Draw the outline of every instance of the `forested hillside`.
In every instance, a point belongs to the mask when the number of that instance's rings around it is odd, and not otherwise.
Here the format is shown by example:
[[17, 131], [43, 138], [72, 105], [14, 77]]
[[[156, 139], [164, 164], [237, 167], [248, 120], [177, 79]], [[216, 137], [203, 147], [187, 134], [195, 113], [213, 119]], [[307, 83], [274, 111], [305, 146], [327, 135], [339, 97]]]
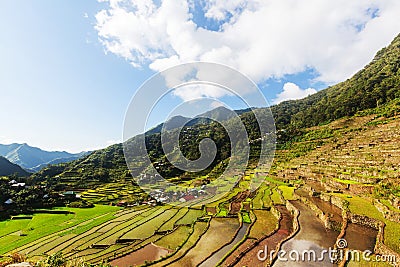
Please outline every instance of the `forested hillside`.
[[366, 66], [351, 78], [334, 86], [330, 87], [315, 94], [300, 100], [284, 102], [278, 105], [272, 107], [276, 122], [277, 128], [285, 128], [289, 125], [297, 128], [301, 128], [318, 125], [324, 123], [340, 118], [353, 115], [358, 111], [376, 107], [384, 104], [400, 96], [400, 34], [392, 42], [388, 47], [384, 48], [378, 52], [372, 62]]
[[0, 157], [0, 176], [16, 175], [19, 176], [27, 176], [30, 174], [24, 170], [19, 166], [15, 164], [12, 163], [5, 158], [1, 156]]
[[[306, 127], [324, 124], [339, 118], [353, 115], [362, 110], [378, 107], [384, 110], [388, 105], [396, 106], [392, 100], [400, 96], [400, 37], [398, 35], [390, 45], [377, 53], [374, 60], [350, 79], [300, 100], [284, 102], [271, 108], [276, 124], [278, 143], [284, 147], [286, 142], [294, 140], [303, 134]], [[34, 180], [65, 184], [69, 187], [83, 187], [124, 179], [129, 179], [130, 175], [126, 166], [121, 143], [95, 152], [81, 159], [69, 163], [50, 166], [30, 178]], [[179, 124], [189, 121], [180, 136], [182, 153], [191, 160], [199, 157], [198, 143], [204, 138], [208, 137], [215, 141], [218, 148], [218, 154], [212, 165], [205, 172], [210, 173], [221, 162], [228, 159], [230, 155], [230, 146], [227, 133], [219, 123], [208, 121], [197, 123], [190, 122], [188, 118], [179, 118]], [[162, 166], [161, 173], [167, 177], [177, 177], [186, 174], [171, 165], [163, 153], [160, 136], [161, 125], [145, 133], [147, 149], [151, 159], [155, 165]], [[238, 113], [247, 130], [250, 140], [256, 140], [260, 137], [259, 128], [252, 110], [245, 110]], [[142, 160], [142, 155], [137, 154], [134, 158], [134, 174], [138, 175], [148, 167]], [[252, 161], [256, 160], [259, 153], [259, 143], [253, 142], [251, 148]], [[209, 113], [223, 119], [229, 119], [221, 107]], [[139, 146], [139, 137], [134, 137], [129, 141], [132, 147]], [[176, 124], [174, 119], [168, 128], [173, 133]], [[397, 112], [397, 108], [388, 108], [388, 112]], [[197, 175], [205, 175], [204, 172]]]

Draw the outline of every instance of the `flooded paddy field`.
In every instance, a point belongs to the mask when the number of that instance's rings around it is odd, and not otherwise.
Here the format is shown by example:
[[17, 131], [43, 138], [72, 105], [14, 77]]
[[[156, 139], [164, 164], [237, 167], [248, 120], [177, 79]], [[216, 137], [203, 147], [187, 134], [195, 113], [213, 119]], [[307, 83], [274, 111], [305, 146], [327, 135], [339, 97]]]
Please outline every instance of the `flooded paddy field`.
[[[321, 254], [324, 249], [329, 249], [329, 247], [333, 247], [336, 242], [338, 232], [331, 230], [325, 228], [321, 220], [318, 219], [310, 208], [304, 204], [298, 201], [293, 201], [292, 203], [300, 212], [299, 218], [300, 230], [294, 237], [282, 245], [282, 250], [288, 253], [293, 250], [298, 252], [301, 255], [303, 251], [308, 250], [316, 251], [316, 258], [320, 258]], [[330, 261], [328, 256], [326, 254], [323, 260], [319, 261], [302, 261], [302, 255], [299, 260], [291, 260], [288, 254], [283, 258], [288, 260], [286, 261], [278, 260], [272, 265], [276, 267], [291, 266], [334, 266]]]

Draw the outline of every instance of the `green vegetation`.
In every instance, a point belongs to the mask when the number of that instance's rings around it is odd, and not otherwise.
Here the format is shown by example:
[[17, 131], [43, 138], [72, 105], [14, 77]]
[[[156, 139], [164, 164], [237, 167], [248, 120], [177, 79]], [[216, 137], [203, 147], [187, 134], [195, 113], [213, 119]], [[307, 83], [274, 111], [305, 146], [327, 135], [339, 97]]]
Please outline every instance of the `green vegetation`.
[[[388, 47], [384, 48], [378, 52], [372, 62], [356, 74], [350, 79], [303, 99], [294, 101], [288, 101], [276, 106], [272, 107], [276, 123], [278, 128], [286, 128], [290, 124], [293, 126], [290, 131], [294, 133], [295, 129], [318, 125], [347, 116], [351, 116], [360, 111], [378, 107], [395, 99], [400, 97], [398, 89], [400, 86], [400, 73], [399, 69], [400, 65], [398, 59], [400, 52], [400, 36], [399, 34]], [[395, 113], [387, 114], [394, 115]]]
[[252, 201], [253, 209], [260, 209], [264, 207], [263, 202], [264, 192], [266, 189], [266, 187], [264, 186], [262, 186], [258, 188], [256, 196], [254, 197]]
[[215, 216], [220, 217], [226, 217], [228, 215], [229, 211], [228, 204], [226, 203], [221, 203], [219, 206], [217, 215]]
[[268, 177], [265, 178], [266, 181], [271, 183], [273, 184], [282, 185], [286, 185], [286, 183], [282, 181], [278, 180], [268, 176]]
[[189, 225], [193, 224], [196, 220], [206, 214], [204, 212], [203, 210], [193, 209], [189, 209], [189, 210], [185, 215], [185, 216], [180, 219], [176, 222], [176, 225]]
[[365, 215], [369, 217], [377, 219], [384, 222], [386, 224], [384, 234], [384, 243], [395, 251], [399, 251], [398, 250], [400, 231], [400, 225], [397, 223], [388, 220], [384, 218], [382, 214], [376, 209], [371, 200], [366, 199], [358, 196], [352, 196], [340, 194], [334, 194], [343, 198], [349, 202], [349, 207], [350, 211], [356, 214]]
[[190, 226], [186, 226], [182, 225], [184, 226], [180, 226], [170, 234], [167, 235], [163, 237], [159, 240], [154, 243], [158, 246], [160, 246], [166, 248], [170, 250], [174, 251], [179, 248], [189, 236], [191, 232], [192, 231]]
[[272, 189], [272, 192], [271, 199], [274, 204], [285, 204], [282, 201], [281, 196], [277, 190], [277, 187], [276, 187]]
[[176, 214], [178, 210], [176, 209], [169, 209], [171, 210], [167, 210], [143, 224], [139, 225], [121, 237], [121, 239], [139, 239], [141, 240], [146, 239], [150, 237], [155, 234], [156, 230], [160, 228], [159, 227], [170, 219]]
[[184, 217], [189, 210], [189, 209], [185, 207], [186, 208], [181, 208], [173, 217], [161, 226], [158, 230], [160, 232], [166, 231], [170, 231], [174, 229], [177, 222], [179, 220]]
[[[350, 79], [301, 100], [287, 101], [271, 108], [276, 121], [278, 142], [275, 160], [270, 173], [254, 170], [260, 154], [260, 130], [255, 119], [255, 112], [266, 112], [266, 109], [247, 110], [240, 113], [240, 120], [245, 124], [250, 140], [250, 162], [242, 178], [231, 191], [219, 199], [211, 195], [205, 209], [200, 201], [190, 208], [176, 208], [162, 205], [139, 189], [126, 165], [121, 144], [114, 145], [72, 162], [49, 166], [27, 178], [15, 177], [32, 187], [14, 189], [9, 183], [12, 177], [0, 178], [0, 204], [13, 197], [13, 205], [1, 206], [1, 216], [5, 218], [15, 215], [33, 215], [32, 219], [20, 217], [0, 222], [0, 255], [15, 249], [32, 257], [42, 257], [39, 266], [47, 266], [71, 264], [71, 260], [77, 257], [96, 263], [138, 251], [151, 242], [174, 251], [163, 261], [159, 261], [155, 266], [176, 265], [196, 265], [234, 239], [239, 227], [238, 215], [243, 223], [252, 224], [245, 241], [249, 244], [270, 234], [278, 225], [278, 220], [270, 209], [274, 205], [280, 205], [294, 199], [294, 188], [308, 189], [316, 195], [320, 192], [347, 192], [332, 194], [347, 201], [350, 211], [383, 221], [386, 225], [384, 233], [385, 244], [398, 252], [400, 231], [399, 224], [388, 220], [374, 207], [373, 200], [378, 199], [393, 211], [397, 211], [388, 200], [400, 196], [398, 177], [399, 148], [400, 74], [400, 35], [389, 47], [380, 51], [372, 62]], [[206, 170], [196, 173], [187, 173], [172, 166], [163, 152], [159, 130], [154, 130], [142, 135], [134, 137], [127, 142], [127, 149], [133, 150], [133, 159], [128, 164], [134, 177], [152, 180], [157, 176], [148, 173], [148, 167], [138, 151], [144, 138], [152, 163], [159, 168], [161, 174], [173, 183], [190, 187], [208, 185], [224, 171], [231, 156], [231, 146], [227, 132], [220, 124], [209, 120], [199, 120], [185, 127], [179, 137], [182, 154], [190, 159], [196, 159], [201, 155], [197, 145], [204, 138], [210, 138], [215, 141], [218, 151], [215, 159]], [[231, 182], [240, 176], [228, 175], [217, 180], [216, 193], [228, 190]], [[249, 185], [256, 172], [266, 179], [257, 192], [250, 192]], [[59, 195], [70, 189], [82, 191], [82, 200], [68, 199]], [[59, 214], [32, 212], [36, 209], [69, 205], [69, 207], [53, 209]], [[232, 129], [239, 123], [238, 119], [226, 118], [227, 128]], [[177, 186], [167, 189], [179, 197], [187, 193], [180, 192]], [[171, 140], [177, 129], [172, 128], [166, 134], [166, 140]], [[93, 203], [106, 204], [84, 209]], [[123, 210], [109, 204], [130, 207]], [[207, 207], [211, 211], [205, 218]], [[273, 125], [265, 125], [273, 130]], [[220, 108], [217, 115], [222, 116]]]
[[[32, 220], [22, 220], [23, 222], [19, 220], [8, 220], [0, 222], [0, 254], [10, 251], [23, 245], [36, 240], [40, 238], [75, 226], [86, 221], [90, 220], [91, 227], [92, 226], [98, 225], [105, 221], [102, 215], [111, 214], [119, 210], [119, 208], [108, 206], [99, 206], [89, 209], [63, 208], [57, 208], [57, 210], [72, 212], [72, 214], [52, 214], [42, 213], [34, 214]], [[75, 229], [79, 232], [85, 230], [85, 224], [83, 229]]]
[[259, 239], [270, 234], [276, 229], [278, 223], [278, 219], [273, 215], [271, 211], [263, 210], [253, 210], [254, 215], [256, 216], [256, 220], [254, 224], [251, 227], [249, 237], [252, 238]]
[[286, 200], [292, 200], [294, 199], [293, 194], [295, 188], [292, 186], [280, 186], [278, 187], [279, 189], [282, 193], [283, 198]]
[[242, 210], [241, 214], [242, 222], [245, 223], [249, 224], [251, 223], [251, 219], [249, 213], [247, 212], [243, 212]]
[[346, 184], [360, 184], [362, 183], [352, 180], [348, 180], [336, 178], [332, 179], [334, 180], [341, 183]]
[[271, 194], [271, 190], [270, 188], [266, 188], [264, 191], [264, 194], [262, 199], [263, 205], [264, 208], [271, 207], [273, 203], [272, 202], [271, 197], [270, 197], [272, 193]]

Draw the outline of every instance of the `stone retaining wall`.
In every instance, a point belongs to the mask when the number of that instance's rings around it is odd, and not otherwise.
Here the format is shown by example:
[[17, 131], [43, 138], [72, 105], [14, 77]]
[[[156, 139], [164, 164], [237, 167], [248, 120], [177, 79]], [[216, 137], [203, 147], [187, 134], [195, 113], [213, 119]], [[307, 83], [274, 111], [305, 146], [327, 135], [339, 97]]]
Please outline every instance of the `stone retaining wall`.
[[308, 199], [304, 197], [300, 197], [300, 200], [312, 210], [316, 216], [317, 217], [323, 222], [325, 228], [330, 229], [334, 228], [333, 227], [333, 224], [328, 214], [325, 214], [322, 210], [318, 208], [318, 206]]
[[400, 212], [396, 212], [390, 209], [385, 205], [380, 202], [379, 200], [375, 200], [374, 203], [375, 207], [381, 212], [386, 219], [397, 223], [400, 223]]
[[[378, 230], [378, 232], [374, 249], [374, 254], [385, 255], [391, 255], [395, 256], [396, 262], [393, 263], [394, 266], [400, 266], [400, 254], [395, 252], [384, 244], [384, 233], [385, 223], [379, 220], [362, 215], [354, 214], [350, 212], [348, 206], [349, 202], [337, 196], [331, 195], [325, 193], [321, 193], [320, 198], [325, 201], [329, 202], [334, 205], [338, 207], [342, 210], [342, 214], [343, 222], [340, 234], [338, 236], [337, 240], [338, 240], [344, 237], [348, 222], [365, 226]], [[396, 220], [400, 220], [400, 215], [390, 209], [388, 213], [388, 208], [378, 201], [379, 204], [374, 203], [378, 210], [382, 212], [386, 219], [390, 220], [389, 218]], [[316, 214], [325, 224], [324, 217], [320, 217], [320, 213], [319, 208], [315, 209], [315, 204], [306, 204], [310, 200], [303, 201], [304, 197], [301, 197], [301, 200], [317, 213]], [[339, 263], [339, 267], [345, 266], [345, 260]]]
[[[325, 227], [325, 228], [335, 230], [341, 229], [341, 225], [338, 225], [338, 223], [334, 221], [330, 218], [329, 214], [325, 214], [318, 206], [308, 199], [304, 197], [297, 195], [295, 191], [294, 194], [297, 198], [311, 209], [314, 213], [323, 223]], [[322, 198], [323, 195], [321, 193], [320, 198], [323, 200], [331, 203], [330, 198], [326, 201], [326, 197]]]
[[400, 212], [400, 198], [397, 197], [393, 197], [390, 201], [392, 205], [396, 208], [398, 208]]
[[300, 229], [300, 225], [299, 222], [298, 217], [300, 213], [298, 209], [295, 207], [294, 206], [290, 201], [286, 201], [286, 208], [292, 213], [293, 217], [293, 233], [287, 238], [289, 239], [295, 235]]
[[367, 184], [353, 184], [349, 185], [349, 190], [354, 194], [372, 194], [373, 192], [374, 187]]
[[[340, 233], [338, 236], [338, 240], [344, 237], [348, 222], [358, 224], [372, 228], [378, 230], [378, 232], [374, 249], [374, 254], [385, 255], [394, 255], [396, 262], [392, 263], [393, 266], [400, 266], [400, 254], [394, 251], [388, 247], [384, 244], [384, 233], [385, 223], [373, 218], [366, 216], [354, 214], [350, 212], [348, 206], [349, 202], [339, 197], [327, 194], [322, 192], [320, 196], [321, 199], [330, 203], [338, 207], [342, 210], [342, 215], [343, 221]], [[376, 200], [374, 204], [377, 209], [381, 212], [386, 219], [399, 223], [400, 221], [400, 213], [391, 210], [386, 206]], [[325, 216], [323, 216], [323, 212], [313, 203], [310, 204], [309, 200], [303, 197], [296, 195], [299, 199], [310, 207], [316, 214], [316, 216], [322, 220], [328, 229], [332, 224], [330, 224]], [[311, 193], [311, 187], [307, 186], [302, 187]], [[346, 261], [341, 261], [343, 262], [337, 263], [341, 266], [345, 266]]]
[[384, 233], [385, 223], [381, 222], [380, 221], [378, 227], [379, 227], [375, 245], [374, 249], [374, 253], [382, 255], [392, 255], [395, 257], [395, 261], [393, 264], [393, 266], [400, 266], [400, 254], [395, 252], [384, 244]]
[[361, 225], [369, 227], [374, 229], [379, 230], [380, 226], [380, 225], [382, 222], [376, 219], [368, 217], [363, 215], [353, 214], [349, 212], [348, 217], [349, 221], [352, 223]]
[[320, 196], [321, 199], [325, 201], [329, 202], [334, 205], [338, 207], [343, 210], [347, 211], [348, 209], [348, 201], [344, 200], [341, 198], [336, 196], [323, 193]]

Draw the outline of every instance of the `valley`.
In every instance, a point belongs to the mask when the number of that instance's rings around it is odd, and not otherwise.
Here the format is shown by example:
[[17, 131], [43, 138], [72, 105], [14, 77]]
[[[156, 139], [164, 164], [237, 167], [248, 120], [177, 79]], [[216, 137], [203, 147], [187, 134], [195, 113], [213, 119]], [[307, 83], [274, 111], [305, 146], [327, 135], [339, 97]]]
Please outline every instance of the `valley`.
[[[137, 185], [140, 180], [155, 181], [159, 176], [149, 172], [149, 166], [141, 153], [133, 153], [133, 161], [125, 162], [123, 145], [117, 144], [91, 153], [73, 161], [50, 165], [27, 177], [5, 176], [0, 179], [2, 190], [0, 210], [3, 219], [0, 223], [0, 267], [20, 259], [48, 266], [49, 261], [61, 261], [63, 266], [271, 266], [399, 266], [400, 262], [400, 78], [400, 35], [388, 47], [378, 52], [373, 61], [349, 80], [300, 100], [284, 102], [271, 108], [276, 124], [276, 150], [270, 170], [257, 165], [262, 152], [261, 141], [269, 137], [261, 135], [254, 113], [265, 112], [262, 108], [237, 112], [249, 135], [250, 159], [243, 174], [231, 173], [220, 178], [231, 158], [229, 139], [225, 129], [217, 123], [202, 120], [184, 127], [179, 139], [185, 156], [193, 160], [200, 156], [198, 145], [202, 138], [213, 139], [218, 149], [215, 159], [207, 169], [193, 174], [178, 169], [169, 162], [163, 152], [157, 127], [150, 132], [128, 140], [127, 145], [132, 148], [140, 147], [142, 138], [146, 141], [151, 162], [173, 185], [168, 188], [156, 188], [153, 194], [147, 194]], [[324, 250], [335, 249], [334, 259], [325, 257], [319, 261], [283, 260], [278, 251], [295, 249], [300, 250], [315, 250], [318, 254]], [[370, 259], [357, 258], [354, 254], [371, 251]], [[250, 186], [253, 179], [263, 181], [254, 192]], [[238, 122], [231, 118], [226, 118], [227, 125], [233, 126]], [[171, 125], [167, 135], [172, 135], [176, 129]], [[223, 109], [218, 109], [216, 114], [223, 117]], [[161, 200], [169, 198], [170, 202], [166, 204]], [[339, 257], [350, 253], [353, 257]]]
[[[397, 185], [396, 171], [398, 166], [393, 164], [400, 162], [400, 155], [395, 148], [400, 142], [400, 119], [397, 115], [385, 121], [373, 115], [345, 118], [323, 126], [309, 128], [301, 141], [291, 143], [288, 149], [277, 150], [277, 155], [271, 172], [261, 187], [254, 193], [244, 198], [237, 198], [241, 190], [231, 192], [226, 197], [202, 207], [183, 207], [143, 205], [125, 208], [108, 206], [95, 206], [93, 214], [82, 221], [75, 219], [61, 223], [55, 220], [53, 231], [35, 234], [31, 231], [26, 231], [40, 214], [34, 214], [32, 219], [8, 220], [6, 229], [14, 229], [1, 235], [0, 242], [4, 244], [13, 240], [12, 245], [7, 247], [2, 246], [2, 253], [15, 250], [34, 260], [59, 252], [67, 259], [82, 258], [91, 263], [106, 261], [123, 266], [136, 252], [143, 259], [136, 264], [190, 266], [210, 262], [224, 266], [258, 266], [257, 251], [267, 246], [272, 249], [315, 246], [326, 249], [335, 245], [337, 238], [344, 237], [348, 243], [348, 249], [370, 250], [376, 253], [388, 252], [399, 256], [400, 230], [398, 218], [400, 213], [395, 206], [398, 198], [388, 190], [394, 189], [386, 184]], [[82, 199], [97, 200], [104, 205], [136, 192], [124, 189], [125, 185], [112, 184], [104, 189], [82, 191]], [[306, 142], [312, 142], [318, 139], [319, 145], [297, 157], [292, 155]], [[256, 170], [249, 170], [238, 185], [239, 189], [246, 181], [245, 176], [263, 175]], [[312, 140], [308, 136], [329, 132], [329, 136]], [[359, 220], [359, 215], [372, 221], [372, 225], [363, 223], [366, 219]], [[270, 263], [280, 267], [283, 262], [276, 262], [276, 255]], [[310, 230], [306, 227], [313, 227], [314, 234], [310, 236]], [[342, 149], [332, 149], [339, 144]], [[54, 218], [66, 216], [54, 214]], [[60, 224], [68, 227], [60, 230]], [[375, 121], [384, 121], [376, 126]], [[386, 142], [376, 142], [382, 138]], [[366, 161], [370, 167], [365, 169]], [[340, 177], [334, 173], [343, 173]], [[160, 248], [160, 252], [151, 252]], [[78, 210], [66, 209], [73, 212]]]

